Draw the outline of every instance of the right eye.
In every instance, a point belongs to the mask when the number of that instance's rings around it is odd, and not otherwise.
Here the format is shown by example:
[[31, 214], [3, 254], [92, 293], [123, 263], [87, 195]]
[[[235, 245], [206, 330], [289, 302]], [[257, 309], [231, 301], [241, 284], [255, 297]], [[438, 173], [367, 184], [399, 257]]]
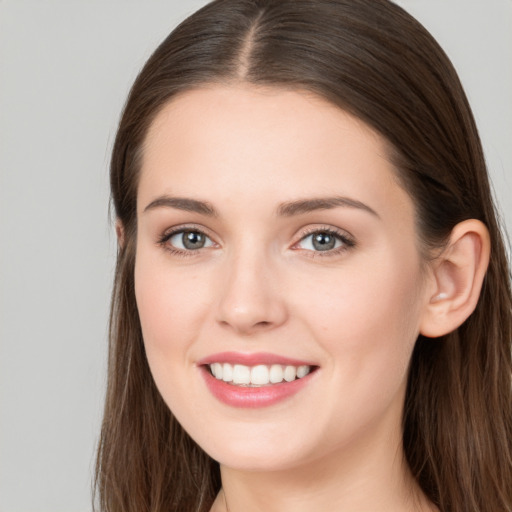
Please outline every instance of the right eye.
[[198, 230], [192, 230], [190, 229], [186, 230], [182, 230], [176, 231], [166, 235], [161, 241], [164, 245], [170, 245], [172, 249], [185, 252], [198, 250], [204, 248], [210, 247], [214, 245], [214, 242], [204, 233]]

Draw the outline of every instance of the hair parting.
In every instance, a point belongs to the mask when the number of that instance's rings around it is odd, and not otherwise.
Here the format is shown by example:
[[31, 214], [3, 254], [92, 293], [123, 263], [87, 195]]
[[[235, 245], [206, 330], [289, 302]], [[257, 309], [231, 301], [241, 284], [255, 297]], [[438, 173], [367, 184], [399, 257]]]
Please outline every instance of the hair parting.
[[155, 387], [146, 358], [134, 290], [134, 271], [137, 228], [137, 188], [147, 130], [162, 107], [182, 92], [217, 83], [246, 83], [257, 86], [293, 89], [314, 93], [365, 122], [387, 140], [399, 180], [415, 201], [418, 231], [425, 254], [443, 246], [453, 227], [464, 219], [479, 219], [489, 228], [493, 253], [476, 310], [460, 328], [439, 339], [418, 338], [412, 357], [403, 417], [403, 442], [407, 463], [426, 496], [443, 512], [512, 512], [512, 306], [509, 265], [488, 178], [481, 143], [469, 103], [451, 62], [429, 33], [401, 8], [387, 0], [215, 0], [181, 23], [154, 52], [133, 84], [120, 121], [111, 159], [111, 188], [115, 215], [124, 227], [125, 243], [119, 248], [112, 299], [107, 394], [96, 468], [97, 510], [104, 512], [208, 512], [220, 487], [219, 465], [201, 450], [176, 421]]

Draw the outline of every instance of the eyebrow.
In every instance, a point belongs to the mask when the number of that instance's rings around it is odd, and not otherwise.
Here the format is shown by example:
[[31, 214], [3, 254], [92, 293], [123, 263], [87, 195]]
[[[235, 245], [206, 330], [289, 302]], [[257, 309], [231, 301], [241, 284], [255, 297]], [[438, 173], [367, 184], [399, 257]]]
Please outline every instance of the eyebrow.
[[347, 197], [337, 196], [327, 197], [297, 200], [284, 203], [279, 206], [277, 211], [279, 216], [292, 216], [307, 213], [318, 210], [326, 210], [341, 207], [346, 207], [360, 209], [380, 218], [377, 212], [364, 203]]
[[[324, 210], [333, 209], [339, 207], [346, 207], [360, 209], [380, 218], [377, 212], [364, 203], [347, 197], [338, 196], [326, 197], [294, 200], [280, 204], [277, 209], [277, 216], [289, 217], [308, 213], [319, 210]], [[212, 217], [218, 217], [219, 215], [215, 208], [208, 202], [189, 198], [175, 197], [165, 195], [157, 198], [150, 203], [144, 208], [144, 212], [158, 208], [164, 207], [193, 212]]]
[[186, 211], [193, 212], [212, 217], [217, 217], [218, 214], [214, 207], [208, 202], [188, 198], [165, 196], [161, 196], [154, 200], [145, 207], [144, 212], [154, 209], [164, 207], [172, 208]]

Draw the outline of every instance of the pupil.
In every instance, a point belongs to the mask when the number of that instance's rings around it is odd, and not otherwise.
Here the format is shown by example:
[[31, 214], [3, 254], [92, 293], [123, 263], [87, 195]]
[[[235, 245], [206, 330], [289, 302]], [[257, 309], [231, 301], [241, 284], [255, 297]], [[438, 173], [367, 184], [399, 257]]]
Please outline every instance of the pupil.
[[188, 249], [198, 249], [203, 247], [205, 242], [205, 238], [203, 234], [198, 232], [185, 232], [182, 239], [184, 247]]
[[313, 245], [316, 250], [323, 251], [329, 250], [335, 247], [335, 237], [327, 233], [318, 233], [313, 236]]

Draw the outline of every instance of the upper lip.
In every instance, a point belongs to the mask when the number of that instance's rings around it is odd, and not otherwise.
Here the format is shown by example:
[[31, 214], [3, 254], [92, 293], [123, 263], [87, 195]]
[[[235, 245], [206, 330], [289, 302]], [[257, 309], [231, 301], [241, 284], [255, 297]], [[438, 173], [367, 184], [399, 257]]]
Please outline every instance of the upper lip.
[[258, 353], [226, 352], [222, 352], [207, 356], [197, 361], [198, 366], [216, 363], [222, 363], [239, 364], [247, 366], [266, 365], [271, 365], [275, 364], [295, 366], [301, 366], [305, 365], [310, 366], [315, 366], [311, 362], [287, 357], [271, 353], [262, 352]]

